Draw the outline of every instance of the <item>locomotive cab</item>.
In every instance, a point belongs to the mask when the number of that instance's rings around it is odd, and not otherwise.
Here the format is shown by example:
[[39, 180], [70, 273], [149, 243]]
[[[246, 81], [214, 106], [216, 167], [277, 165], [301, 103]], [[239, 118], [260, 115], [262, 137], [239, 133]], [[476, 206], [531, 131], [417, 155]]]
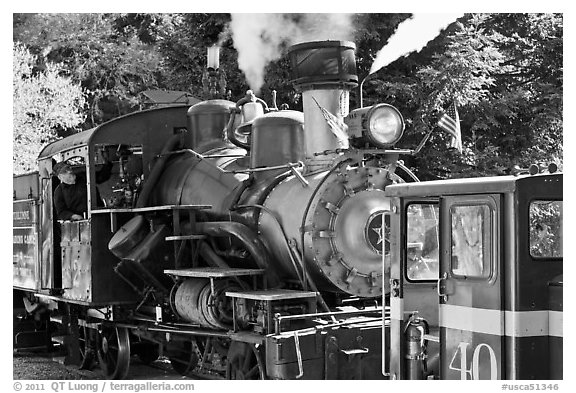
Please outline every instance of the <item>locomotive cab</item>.
[[[47, 301], [61, 297], [70, 301], [92, 306], [117, 304], [134, 301], [135, 293], [113, 270], [118, 261], [108, 248], [108, 243], [116, 227], [124, 224], [130, 218], [121, 211], [134, 207], [144, 181], [150, 177], [150, 165], [169, 139], [178, 138], [189, 144], [181, 130], [186, 129], [186, 118], [187, 106], [174, 106], [145, 111], [140, 116], [128, 115], [90, 130], [84, 131], [48, 145], [40, 153], [38, 161], [39, 166], [38, 183], [39, 192], [38, 237], [43, 241], [38, 252], [39, 268], [30, 279], [39, 283], [37, 296], [44, 297]], [[87, 205], [82, 219], [73, 221], [58, 218], [54, 203], [54, 192], [59, 182], [52, 168], [59, 162], [66, 162], [77, 175], [77, 181], [85, 182]], [[108, 174], [101, 176], [101, 168], [109, 166]]]
[[451, 180], [394, 185], [386, 188], [386, 194], [392, 197], [394, 214], [391, 214], [391, 251], [392, 255], [390, 304], [391, 308], [390, 349], [390, 368], [382, 371], [395, 379], [555, 379], [562, 377], [562, 174]]

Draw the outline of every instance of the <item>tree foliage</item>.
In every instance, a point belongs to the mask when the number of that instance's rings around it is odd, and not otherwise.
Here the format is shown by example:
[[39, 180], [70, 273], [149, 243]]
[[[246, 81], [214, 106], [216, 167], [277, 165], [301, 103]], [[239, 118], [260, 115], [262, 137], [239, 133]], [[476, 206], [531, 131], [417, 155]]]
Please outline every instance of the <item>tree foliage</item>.
[[43, 146], [57, 137], [57, 130], [78, 127], [84, 120], [83, 108], [85, 103], [84, 94], [80, 86], [69, 78], [61, 75], [62, 65], [53, 63], [46, 63], [45, 68], [42, 72], [34, 72], [33, 67], [36, 62], [34, 55], [21, 45], [13, 45], [13, 122], [14, 126], [13, 139], [13, 173], [17, 174], [31, 171], [36, 169], [36, 159]]
[[[153, 33], [145, 34], [137, 29], [123, 26], [115, 14], [15, 14], [14, 19], [14, 41], [24, 43], [31, 52], [37, 55], [40, 61], [37, 67], [44, 68], [44, 62], [59, 62], [74, 80], [80, 81], [88, 96], [88, 109], [85, 128], [90, 128], [114, 117], [128, 113], [139, 108], [140, 100], [139, 94], [143, 91], [157, 86], [157, 79], [161, 60], [150, 37]], [[147, 31], [151, 30], [153, 23], [149, 21]], [[140, 37], [146, 37], [145, 43]]]
[[[384, 76], [376, 91], [402, 108], [408, 109], [407, 116], [413, 144], [433, 127], [440, 111], [454, 100], [459, 109], [464, 150], [462, 156], [452, 151], [445, 154], [448, 137], [440, 132], [435, 133], [421, 155], [410, 163], [425, 178], [506, 174], [513, 165], [525, 166], [540, 161], [562, 163], [562, 17], [554, 14], [473, 14], [465, 17], [428, 50], [433, 49], [429, 60], [418, 58], [416, 65], [404, 59], [391, 66], [392, 76]], [[405, 76], [397, 76], [404, 70]]]
[[[364, 85], [364, 105], [385, 101], [398, 107], [405, 116], [407, 127], [402, 147], [413, 148], [434, 128], [421, 154], [405, 159], [422, 179], [503, 174], [514, 165], [526, 166], [537, 161], [562, 163], [563, 21], [561, 14], [466, 14], [431, 41], [422, 51], [398, 59], [381, 70]], [[86, 118], [82, 128], [88, 128], [119, 115], [138, 109], [142, 91], [157, 88], [185, 91], [203, 99], [202, 76], [206, 66], [206, 48], [216, 43], [222, 45], [220, 67], [225, 73], [231, 100], [240, 99], [249, 87], [237, 63], [238, 55], [229, 28], [230, 14], [14, 14], [14, 41], [22, 42], [39, 59], [35, 69], [44, 70], [50, 61], [62, 64], [61, 71], [80, 83], [88, 94]], [[361, 80], [367, 75], [378, 51], [382, 48], [409, 14], [356, 14], [354, 18], [358, 73]], [[278, 104], [287, 103], [294, 109], [301, 109], [299, 96], [290, 83], [289, 61], [283, 58], [268, 64], [260, 96], [270, 103], [272, 89], [278, 92]], [[460, 115], [464, 154], [447, 149], [449, 137], [435, 126], [438, 114], [454, 100]], [[351, 107], [358, 106], [358, 94], [352, 94]]]

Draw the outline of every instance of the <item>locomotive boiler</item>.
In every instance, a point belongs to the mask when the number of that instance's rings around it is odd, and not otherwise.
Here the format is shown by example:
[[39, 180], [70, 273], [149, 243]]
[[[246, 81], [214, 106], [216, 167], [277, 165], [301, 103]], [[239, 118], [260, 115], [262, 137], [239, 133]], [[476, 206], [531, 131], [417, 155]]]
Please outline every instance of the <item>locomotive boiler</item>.
[[[288, 110], [263, 112], [266, 108], [256, 101], [249, 101], [238, 105], [222, 100], [214, 100], [194, 105], [188, 112], [188, 128], [196, 138], [190, 151], [182, 151], [167, 159], [147, 203], [151, 205], [212, 205], [211, 209], [202, 212], [211, 220], [223, 218], [246, 226], [246, 232], [257, 233], [270, 256], [262, 267], [284, 282], [363, 298], [380, 296], [386, 291], [381, 269], [383, 241], [382, 214], [389, 210], [389, 203], [383, 194], [384, 187], [401, 179], [394, 173], [393, 161], [382, 151], [366, 155], [360, 150], [343, 155], [343, 146], [349, 143], [346, 134], [332, 130], [323, 114], [324, 109], [340, 120], [348, 116], [348, 91], [356, 85], [353, 51], [350, 44], [327, 42], [320, 45], [302, 45], [292, 49], [297, 62], [296, 86], [302, 93], [304, 113]], [[370, 120], [381, 128], [375, 132], [397, 139], [404, 127], [402, 117], [391, 107], [384, 107]], [[237, 130], [228, 129], [235, 126], [226, 118], [239, 109], [240, 125]], [[387, 144], [392, 145], [396, 140], [382, 140], [377, 147]], [[242, 133], [250, 136], [250, 143], [241, 142]], [[228, 139], [222, 139], [222, 130], [227, 127]], [[333, 50], [337, 57], [326, 57], [329, 50]], [[264, 115], [250, 118], [258, 109]], [[243, 148], [248, 150], [248, 156], [243, 155]], [[338, 68], [337, 60], [344, 63]], [[301, 60], [304, 52], [309, 56]]]
[[[236, 104], [225, 100], [209, 100], [191, 107], [188, 112], [187, 128], [192, 136], [191, 150], [169, 145], [164, 148], [139, 196], [137, 206], [211, 206], [200, 212], [195, 224], [182, 223], [188, 236], [207, 237], [211, 242], [197, 245], [202, 266], [225, 269], [249, 268], [262, 270], [266, 284], [270, 287], [316, 293], [321, 310], [330, 313], [330, 307], [349, 299], [380, 299], [387, 290], [382, 267], [384, 245], [383, 216], [391, 207], [383, 192], [385, 186], [402, 180], [394, 173], [398, 152], [376, 149], [393, 145], [402, 134], [404, 123], [398, 111], [389, 105], [376, 108], [359, 123], [356, 145], [362, 147], [370, 143], [365, 134], [371, 135], [374, 146], [373, 150], [347, 149], [350, 143], [343, 120], [349, 115], [348, 93], [356, 84], [353, 44], [340, 42], [305, 43], [291, 49], [296, 88], [302, 93], [304, 112], [271, 109], [250, 93]], [[232, 325], [231, 306], [223, 295], [243, 288], [232, 278], [216, 280], [216, 289], [210, 275], [199, 277], [194, 272], [170, 270], [178, 280], [170, 290], [171, 307], [181, 319], [210, 328], [226, 328]], [[125, 251], [141, 253], [132, 249], [119, 251], [146, 223], [136, 216], [115, 234], [110, 243], [110, 250], [122, 260]], [[237, 322], [243, 325], [258, 324], [248, 310], [250, 300], [237, 300], [244, 312], [237, 310]], [[296, 302], [302, 292], [281, 292], [285, 302]], [[154, 246], [144, 241], [133, 248], [147, 250]], [[216, 313], [209, 304], [216, 301], [221, 305]]]

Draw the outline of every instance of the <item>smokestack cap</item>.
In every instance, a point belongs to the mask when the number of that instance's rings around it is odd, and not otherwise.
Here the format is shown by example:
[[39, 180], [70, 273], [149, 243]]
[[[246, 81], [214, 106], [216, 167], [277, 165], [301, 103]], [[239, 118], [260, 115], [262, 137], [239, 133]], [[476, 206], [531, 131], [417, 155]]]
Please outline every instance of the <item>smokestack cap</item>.
[[358, 80], [355, 57], [355, 51], [356, 47], [353, 42], [345, 41], [314, 41], [295, 45], [289, 48], [288, 55], [290, 59], [292, 69], [291, 78], [291, 82], [300, 87], [303, 85], [331, 85], [344, 86], [350, 88], [357, 86]]

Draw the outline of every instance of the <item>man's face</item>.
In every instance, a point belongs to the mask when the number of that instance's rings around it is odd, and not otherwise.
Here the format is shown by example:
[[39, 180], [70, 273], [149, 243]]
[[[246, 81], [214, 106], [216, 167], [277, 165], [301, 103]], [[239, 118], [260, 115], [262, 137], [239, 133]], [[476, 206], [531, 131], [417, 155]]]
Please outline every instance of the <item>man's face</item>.
[[60, 180], [62, 182], [66, 184], [75, 184], [76, 178], [76, 176], [73, 172], [69, 171], [65, 171], [67, 172], [62, 172], [62, 173], [58, 175], [58, 177]]

